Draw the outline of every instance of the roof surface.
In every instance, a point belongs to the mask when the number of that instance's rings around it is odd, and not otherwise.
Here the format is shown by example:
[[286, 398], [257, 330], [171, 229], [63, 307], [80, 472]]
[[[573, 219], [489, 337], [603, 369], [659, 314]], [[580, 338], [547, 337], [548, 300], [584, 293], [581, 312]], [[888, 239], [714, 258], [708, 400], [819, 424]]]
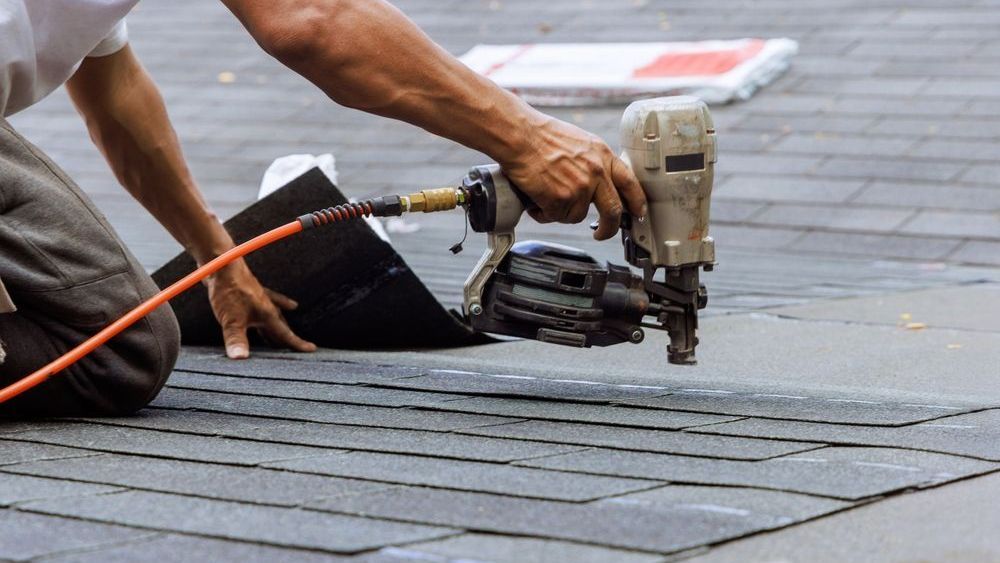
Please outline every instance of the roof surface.
[[[1000, 231], [997, 227], [1000, 70], [996, 3], [983, 0], [924, 2], [832, 0], [740, 2], [406, 0], [397, 4], [454, 54], [481, 42], [656, 40], [789, 36], [802, 42], [791, 72], [747, 103], [714, 109], [721, 144], [713, 222], [721, 266], [705, 278], [711, 295], [696, 368], [666, 367], [663, 335], [650, 335], [642, 345], [583, 351], [519, 341], [458, 350], [375, 352], [324, 350], [310, 356], [258, 350], [253, 361], [228, 362], [214, 349], [187, 348], [168, 386], [152, 407], [131, 418], [0, 424], [0, 558], [93, 561], [251, 560], [324, 560], [649, 561], [685, 557], [742, 561], [790, 553], [817, 561], [892, 554], [906, 543], [931, 560], [964, 537], [975, 539], [980, 561], [1000, 552], [988, 517], [953, 516], [996, 489], [978, 476], [1000, 469], [1000, 389], [996, 384], [1000, 330]], [[214, 206], [226, 217], [253, 201], [262, 171], [274, 157], [289, 153], [335, 153], [343, 191], [354, 197], [449, 183], [486, 158], [406, 126], [333, 106], [322, 94], [262, 54], [219, 2], [144, 0], [130, 19], [133, 45], [161, 86], [196, 175]], [[179, 250], [117, 187], [61, 92], [11, 121], [78, 179], [148, 267], [156, 268]], [[445, 250], [461, 236], [461, 216], [407, 219], [416, 232], [390, 231], [397, 249], [445, 304], [451, 305], [483, 242], [474, 238], [457, 258]], [[580, 246], [603, 258], [622, 262], [618, 243], [592, 243], [585, 228], [526, 224], [519, 234]], [[620, 108], [559, 110], [555, 113], [615, 141]], [[919, 542], [931, 533], [911, 524], [914, 513], [950, 534], [943, 547]], [[904, 317], [929, 328], [907, 331]], [[220, 72], [233, 72], [236, 82], [220, 83]]]

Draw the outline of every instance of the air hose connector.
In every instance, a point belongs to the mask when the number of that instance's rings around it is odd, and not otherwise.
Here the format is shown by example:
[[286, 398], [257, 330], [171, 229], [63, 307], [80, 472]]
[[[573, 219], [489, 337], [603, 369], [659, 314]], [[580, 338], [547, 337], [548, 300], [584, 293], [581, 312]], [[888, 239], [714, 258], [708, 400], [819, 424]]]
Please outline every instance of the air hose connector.
[[400, 216], [407, 212], [420, 212], [428, 213], [452, 210], [466, 203], [466, 192], [461, 188], [448, 187], [444, 188], [422, 190], [405, 196], [393, 195], [379, 197], [355, 203], [347, 203], [331, 207], [300, 216], [298, 220], [304, 229], [308, 229], [346, 220], [367, 217], [381, 217]]
[[304, 229], [308, 229], [346, 220], [373, 215], [373, 201], [366, 201], [359, 203], [347, 203], [331, 207], [300, 216], [298, 219]]
[[422, 212], [427, 213], [451, 210], [456, 208], [464, 202], [464, 193], [461, 189], [452, 187], [429, 189], [419, 191], [403, 197], [403, 200], [408, 203], [406, 210], [410, 212]]

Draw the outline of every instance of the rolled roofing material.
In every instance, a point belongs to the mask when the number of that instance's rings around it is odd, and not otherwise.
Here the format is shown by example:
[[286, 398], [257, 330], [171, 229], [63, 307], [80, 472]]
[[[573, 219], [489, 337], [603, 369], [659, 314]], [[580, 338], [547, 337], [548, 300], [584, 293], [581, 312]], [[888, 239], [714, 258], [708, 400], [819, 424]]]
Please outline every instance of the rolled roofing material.
[[787, 70], [799, 46], [794, 40], [782, 38], [770, 39], [749, 38], [745, 39], [686, 42], [598, 43], [555, 43], [512, 45], [477, 45], [461, 57], [463, 63], [502, 86], [518, 94], [532, 104], [554, 106], [623, 105], [640, 98], [682, 94], [695, 95], [710, 104], [721, 104], [748, 99], [760, 88], [771, 82]]
[[[284, 313], [292, 328], [302, 337], [324, 347], [365, 349], [374, 348], [451, 347], [490, 342], [488, 337], [476, 334], [452, 312], [445, 309], [413, 272], [398, 253], [363, 221], [354, 221], [319, 229], [309, 230], [252, 254], [247, 259], [248, 265], [264, 286], [285, 294], [299, 302], [299, 310]], [[226, 228], [238, 243], [306, 213], [346, 202], [346, 197], [317, 169], [313, 169], [248, 208], [225, 223]], [[210, 308], [205, 287], [199, 286], [171, 301], [181, 326], [183, 343], [189, 345], [222, 345], [221, 331]], [[196, 264], [187, 254], [180, 254], [152, 275], [162, 288], [192, 271]]]

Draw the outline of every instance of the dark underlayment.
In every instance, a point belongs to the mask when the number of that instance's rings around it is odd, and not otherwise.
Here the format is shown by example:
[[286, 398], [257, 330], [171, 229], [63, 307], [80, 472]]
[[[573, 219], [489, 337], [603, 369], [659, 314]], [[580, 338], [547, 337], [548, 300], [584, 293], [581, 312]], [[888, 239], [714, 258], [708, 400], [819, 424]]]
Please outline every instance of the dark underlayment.
[[[259, 250], [245, 259], [261, 283], [296, 300], [300, 308], [285, 315], [296, 333], [320, 346], [369, 348], [382, 347], [457, 346], [488, 342], [490, 338], [475, 334], [452, 313], [444, 309], [390, 244], [382, 239], [362, 220], [302, 232], [272, 247]], [[311, 212], [347, 202], [344, 196], [318, 168], [314, 168], [248, 208], [226, 222], [225, 226], [236, 242], [241, 243]], [[205, 287], [199, 285], [171, 301], [182, 329], [184, 344], [221, 345], [221, 335], [216, 326]], [[195, 270], [195, 263], [188, 254], [180, 254], [152, 275], [162, 289]]]

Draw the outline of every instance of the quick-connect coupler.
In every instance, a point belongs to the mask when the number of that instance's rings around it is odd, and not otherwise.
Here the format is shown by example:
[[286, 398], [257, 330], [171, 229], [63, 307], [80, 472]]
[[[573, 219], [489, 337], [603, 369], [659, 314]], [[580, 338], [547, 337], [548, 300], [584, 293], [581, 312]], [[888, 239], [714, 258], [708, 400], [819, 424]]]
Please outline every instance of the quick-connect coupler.
[[307, 229], [337, 222], [365, 217], [384, 217], [399, 216], [409, 212], [422, 212], [427, 213], [452, 210], [466, 203], [467, 199], [465, 190], [461, 188], [448, 187], [446, 188], [428, 189], [402, 196], [398, 195], [382, 196], [359, 202], [346, 203], [303, 215], [298, 218], [303, 227]]
[[446, 187], [445, 188], [429, 189], [416, 192], [402, 197], [407, 212], [421, 212], [428, 213], [455, 209], [459, 206], [465, 204], [465, 193], [462, 188]]

